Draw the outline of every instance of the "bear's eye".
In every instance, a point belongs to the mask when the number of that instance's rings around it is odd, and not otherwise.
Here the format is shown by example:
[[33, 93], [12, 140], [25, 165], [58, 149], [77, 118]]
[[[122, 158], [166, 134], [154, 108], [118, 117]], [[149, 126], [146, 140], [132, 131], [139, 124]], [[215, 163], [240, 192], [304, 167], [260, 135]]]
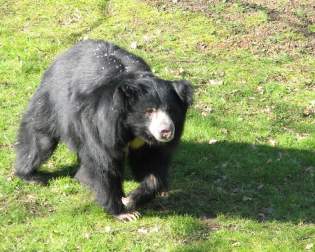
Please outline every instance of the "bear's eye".
[[145, 110], [145, 114], [149, 116], [150, 115], [156, 111], [156, 109], [154, 108], [148, 108]]

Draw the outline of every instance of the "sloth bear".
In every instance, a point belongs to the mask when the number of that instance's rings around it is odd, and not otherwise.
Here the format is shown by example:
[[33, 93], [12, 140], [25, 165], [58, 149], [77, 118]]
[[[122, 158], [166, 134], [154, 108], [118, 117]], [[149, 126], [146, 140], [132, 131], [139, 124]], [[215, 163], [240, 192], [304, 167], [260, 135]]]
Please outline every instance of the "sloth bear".
[[[36, 176], [36, 171], [42, 163], [50, 157], [60, 141], [64, 142], [70, 149], [77, 153], [79, 164], [79, 168], [75, 176], [80, 182], [88, 186], [95, 192], [97, 201], [110, 213], [119, 219], [126, 221], [135, 219], [139, 217], [139, 213], [135, 211], [135, 207], [152, 199], [159, 193], [167, 189], [168, 168], [175, 148], [178, 143], [182, 133], [187, 109], [192, 103], [193, 90], [190, 83], [184, 80], [174, 81], [164, 80], [154, 76], [149, 67], [144, 60], [111, 43], [98, 40], [86, 40], [80, 42], [57, 58], [44, 74], [40, 85], [31, 100], [28, 109], [24, 115], [19, 129], [16, 146], [16, 164], [15, 173], [18, 177], [32, 181]], [[140, 182], [140, 186], [125, 197], [122, 186], [124, 166], [125, 161], [127, 161], [136, 180]]]

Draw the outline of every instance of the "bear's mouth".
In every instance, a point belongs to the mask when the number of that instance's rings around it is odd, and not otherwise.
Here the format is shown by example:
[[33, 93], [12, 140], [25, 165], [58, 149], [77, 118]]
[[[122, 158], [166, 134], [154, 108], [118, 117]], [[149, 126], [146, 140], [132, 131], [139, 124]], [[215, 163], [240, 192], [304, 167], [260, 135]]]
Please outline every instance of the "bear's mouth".
[[174, 136], [174, 133], [171, 139], [167, 140], [162, 139], [158, 139], [154, 136], [153, 136], [149, 131], [144, 134], [146, 135], [141, 138], [146, 144], [153, 146], [154, 145], [162, 145], [167, 143], [173, 140]]

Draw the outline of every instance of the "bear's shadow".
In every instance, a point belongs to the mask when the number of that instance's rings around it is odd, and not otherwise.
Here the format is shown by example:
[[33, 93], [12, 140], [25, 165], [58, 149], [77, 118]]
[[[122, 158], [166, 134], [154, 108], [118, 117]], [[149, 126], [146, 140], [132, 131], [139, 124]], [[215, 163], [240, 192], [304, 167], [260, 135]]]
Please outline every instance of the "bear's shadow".
[[[298, 222], [302, 221], [311, 223], [315, 223], [315, 192], [314, 188], [315, 160], [314, 152], [305, 150], [279, 148], [265, 145], [256, 145], [243, 143], [219, 142], [214, 144], [183, 142], [179, 147], [172, 163], [170, 175], [170, 190], [167, 196], [159, 197], [139, 210], [146, 216], [165, 216], [177, 214], [182, 215], [186, 214], [202, 218], [213, 218], [220, 214], [231, 216], [236, 216], [253, 219], [260, 221], [272, 220]], [[77, 169], [77, 166], [67, 166], [55, 172], [41, 172], [42, 182], [47, 184], [50, 180], [58, 177], [69, 176], [73, 177]], [[125, 177], [126, 181], [132, 179], [128, 170]]]
[[69, 165], [61, 167], [57, 170], [53, 171], [47, 171], [42, 169], [36, 172], [32, 177], [30, 181], [31, 182], [39, 183], [40, 184], [44, 186], [49, 186], [50, 182], [55, 179], [57, 179], [63, 177], [74, 177], [78, 169], [78, 165], [76, 164], [72, 165]]
[[272, 146], [230, 142], [218, 142], [214, 144], [183, 142], [179, 148], [171, 172], [171, 189], [168, 197], [155, 201], [152, 208], [159, 210], [160, 214], [167, 213], [186, 214], [206, 218], [213, 218], [220, 214], [236, 216], [253, 219], [260, 221], [276, 220], [281, 221], [289, 221], [297, 223], [301, 221], [315, 223], [315, 152], [304, 150], [279, 148]]

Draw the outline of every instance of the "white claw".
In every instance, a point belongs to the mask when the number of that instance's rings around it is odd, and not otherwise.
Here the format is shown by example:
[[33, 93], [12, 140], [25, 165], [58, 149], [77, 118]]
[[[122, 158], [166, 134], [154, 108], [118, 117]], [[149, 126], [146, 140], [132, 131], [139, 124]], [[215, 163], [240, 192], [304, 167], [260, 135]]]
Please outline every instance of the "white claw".
[[125, 222], [137, 220], [141, 215], [139, 212], [135, 211], [133, 212], [121, 214], [114, 216], [119, 220]]

